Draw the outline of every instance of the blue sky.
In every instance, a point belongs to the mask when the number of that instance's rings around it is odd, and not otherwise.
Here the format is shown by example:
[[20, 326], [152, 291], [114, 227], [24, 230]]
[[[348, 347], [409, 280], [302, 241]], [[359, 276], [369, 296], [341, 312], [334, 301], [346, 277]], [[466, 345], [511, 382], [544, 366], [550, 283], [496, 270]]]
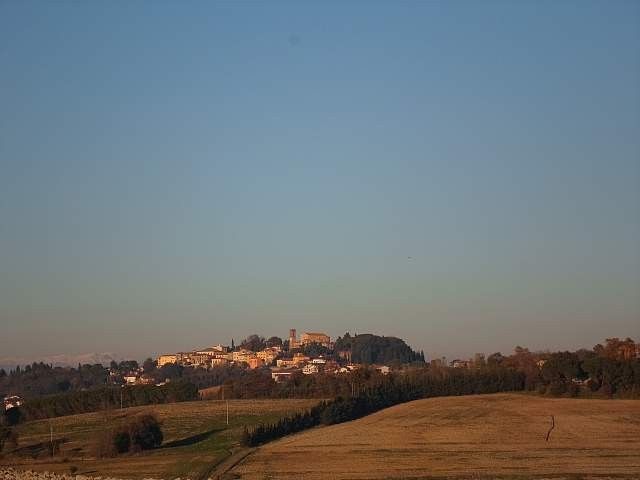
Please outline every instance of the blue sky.
[[24, 2], [0, 1], [0, 355], [110, 351], [131, 357], [227, 342], [253, 333], [286, 335], [288, 328], [397, 335], [431, 356], [507, 351], [517, 344], [538, 348], [589, 347], [608, 336], [640, 336], [640, 2], [489, 2]]

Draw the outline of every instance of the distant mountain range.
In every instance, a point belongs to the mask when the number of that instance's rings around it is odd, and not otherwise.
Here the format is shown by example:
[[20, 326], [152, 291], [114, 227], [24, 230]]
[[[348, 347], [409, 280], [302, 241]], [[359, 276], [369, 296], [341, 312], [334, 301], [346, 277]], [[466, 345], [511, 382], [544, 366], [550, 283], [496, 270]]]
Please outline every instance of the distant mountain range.
[[15, 368], [18, 364], [22, 367], [37, 362], [42, 362], [46, 364], [51, 364], [55, 367], [59, 366], [62, 367], [68, 366], [75, 367], [79, 364], [101, 364], [107, 366], [113, 360], [121, 362], [122, 358], [112, 353], [105, 352], [103, 353], [88, 353], [73, 355], [63, 354], [44, 356], [16, 357], [0, 357], [0, 367], [8, 371]]

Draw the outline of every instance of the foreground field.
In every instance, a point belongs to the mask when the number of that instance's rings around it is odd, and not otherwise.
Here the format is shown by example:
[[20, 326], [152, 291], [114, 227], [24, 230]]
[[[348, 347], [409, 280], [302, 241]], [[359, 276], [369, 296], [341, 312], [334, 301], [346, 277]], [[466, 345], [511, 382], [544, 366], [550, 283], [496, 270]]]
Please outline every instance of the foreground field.
[[[640, 400], [601, 400], [553, 399], [514, 394], [498, 394], [458, 397], [447, 397], [421, 400], [393, 407], [353, 422], [315, 429], [263, 446], [230, 471], [230, 478], [255, 479], [326, 479], [507, 478], [587, 478], [591, 475], [609, 478], [640, 478]], [[544, 440], [551, 425], [551, 415], [555, 416], [555, 425], [548, 442]]]
[[[198, 478], [206, 473], [212, 466], [226, 458], [237, 445], [243, 425], [254, 425], [261, 422], [272, 422], [285, 415], [304, 410], [317, 403], [317, 400], [230, 400], [229, 405], [229, 426], [226, 425], [226, 405], [224, 401], [201, 401], [169, 404], [63, 417], [49, 420], [29, 422], [18, 427], [20, 447], [17, 452], [0, 460], [0, 465], [9, 465], [23, 469], [69, 473], [74, 466], [79, 474], [97, 476], [109, 476], [123, 478]], [[141, 454], [102, 459], [96, 457], [96, 447], [101, 433], [107, 425], [142, 412], [154, 413], [161, 421], [165, 439], [161, 448]], [[45, 452], [52, 435], [55, 442], [62, 440], [59, 452], [52, 458]]]

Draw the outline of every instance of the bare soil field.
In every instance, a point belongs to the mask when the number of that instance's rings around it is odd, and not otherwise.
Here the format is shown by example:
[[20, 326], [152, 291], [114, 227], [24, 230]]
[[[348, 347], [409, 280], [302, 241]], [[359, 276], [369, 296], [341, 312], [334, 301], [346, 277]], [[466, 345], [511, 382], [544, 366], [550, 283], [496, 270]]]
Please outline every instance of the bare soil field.
[[[426, 399], [396, 406], [355, 421], [327, 427], [319, 427], [260, 447], [231, 470], [229, 477], [249, 480], [278, 479], [454, 479], [539, 479], [640, 478], [640, 400], [554, 399], [522, 394], [485, 395]], [[554, 415], [555, 427], [545, 441]]]
[[[307, 409], [316, 404], [319, 400], [229, 400], [229, 426], [226, 425], [226, 402], [216, 400], [178, 403], [149, 406], [69, 416], [25, 423], [18, 427], [19, 449], [0, 459], [0, 466], [12, 466], [20, 470], [30, 470], [70, 473], [73, 467], [74, 473], [95, 476], [125, 478], [197, 478], [208, 471], [211, 466], [227, 458], [237, 446], [243, 425], [272, 422], [283, 416]], [[165, 440], [161, 448], [138, 454], [124, 455], [113, 458], [96, 458], [96, 447], [102, 432], [109, 426], [125, 418], [142, 412], [155, 414], [161, 422]], [[61, 441], [59, 450], [53, 458], [47, 453], [52, 435], [55, 442]]]

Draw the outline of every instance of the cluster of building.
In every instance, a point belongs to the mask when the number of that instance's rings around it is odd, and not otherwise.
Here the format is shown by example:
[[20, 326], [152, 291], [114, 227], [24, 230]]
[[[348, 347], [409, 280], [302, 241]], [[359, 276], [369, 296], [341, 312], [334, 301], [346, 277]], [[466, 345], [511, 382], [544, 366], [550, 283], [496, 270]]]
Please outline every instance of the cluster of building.
[[486, 364], [485, 355], [482, 353], [476, 353], [473, 359], [455, 359], [450, 362], [448, 366], [455, 368], [472, 368], [480, 366]]
[[[270, 368], [272, 378], [277, 382], [285, 381], [296, 375], [313, 375], [321, 373], [342, 374], [347, 374], [359, 369], [361, 365], [351, 363], [350, 352], [337, 352], [340, 363], [321, 354], [315, 355], [309, 355], [302, 352], [311, 350], [303, 347], [315, 344], [333, 351], [334, 345], [329, 335], [319, 332], [305, 332], [298, 338], [296, 329], [290, 329], [288, 337], [283, 346], [277, 345], [268, 346], [260, 351], [254, 351], [243, 348], [232, 349], [222, 345], [195, 351], [161, 355], [157, 358], [157, 366], [161, 367], [168, 364], [176, 364], [188, 367], [198, 367], [207, 368], [219, 365], [244, 365], [251, 369], [260, 368]], [[390, 367], [381, 365], [373, 367], [383, 374], [390, 374]]]
[[160, 355], [157, 360], [158, 368], [171, 363], [189, 367], [200, 367], [207, 368], [220, 365], [229, 365], [236, 364], [245, 365], [252, 369], [270, 366], [273, 380], [282, 381], [298, 373], [310, 375], [326, 372], [335, 373], [348, 373], [359, 367], [355, 365], [340, 366], [336, 361], [320, 355], [313, 357], [306, 355], [300, 351], [304, 346], [316, 344], [329, 349], [334, 348], [330, 336], [320, 332], [304, 332], [299, 339], [295, 329], [290, 329], [286, 350], [284, 346], [276, 345], [269, 346], [259, 351], [254, 351], [243, 348], [234, 349], [221, 345], [194, 351]]
[[239, 352], [231, 352], [228, 347], [221, 345], [190, 352], [181, 352], [173, 354], [164, 354], [159, 356], [157, 360], [157, 366], [161, 367], [168, 364], [176, 364], [184, 366], [190, 366], [195, 367], [202, 366], [206, 367], [208, 366], [223, 365], [233, 361], [233, 353]]
[[252, 369], [272, 364], [278, 357], [282, 355], [283, 351], [282, 346], [272, 346], [256, 352], [243, 348], [232, 350], [225, 346], [217, 345], [216, 346], [190, 352], [181, 352], [173, 354], [168, 354], [160, 355], [157, 360], [158, 368], [168, 364], [176, 364], [188, 367], [202, 367], [206, 368], [215, 366], [235, 364], [245, 364]]
[[143, 367], [137, 367], [139, 368], [129, 370], [124, 373], [112, 368], [109, 369], [109, 384], [114, 385], [159, 385], [151, 374], [144, 373]]

